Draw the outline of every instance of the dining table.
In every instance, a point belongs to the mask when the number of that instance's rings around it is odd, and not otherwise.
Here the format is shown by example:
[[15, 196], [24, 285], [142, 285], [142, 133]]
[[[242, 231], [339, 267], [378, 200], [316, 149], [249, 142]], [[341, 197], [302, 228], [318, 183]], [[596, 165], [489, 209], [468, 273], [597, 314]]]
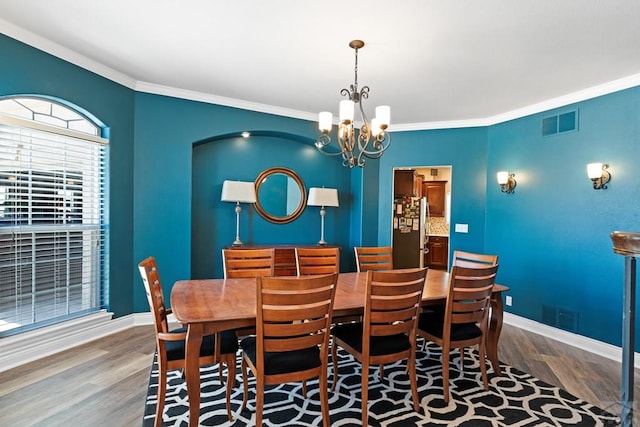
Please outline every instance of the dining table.
[[[170, 295], [170, 302], [173, 313], [177, 321], [187, 328], [185, 358], [185, 376], [189, 406], [189, 425], [198, 425], [200, 409], [200, 374], [198, 358], [203, 336], [213, 334], [224, 330], [245, 328], [256, 326], [256, 278], [203, 279], [181, 280], [175, 282]], [[367, 272], [348, 272], [339, 274], [336, 289], [333, 311], [334, 317], [363, 315], [366, 293]], [[492, 292], [489, 328], [487, 336], [487, 356], [495, 373], [501, 373], [498, 357], [498, 343], [503, 321], [503, 310], [502, 293], [510, 289], [506, 286], [495, 284]], [[429, 269], [423, 293], [422, 304], [426, 306], [445, 303], [448, 294], [449, 272], [442, 270]]]

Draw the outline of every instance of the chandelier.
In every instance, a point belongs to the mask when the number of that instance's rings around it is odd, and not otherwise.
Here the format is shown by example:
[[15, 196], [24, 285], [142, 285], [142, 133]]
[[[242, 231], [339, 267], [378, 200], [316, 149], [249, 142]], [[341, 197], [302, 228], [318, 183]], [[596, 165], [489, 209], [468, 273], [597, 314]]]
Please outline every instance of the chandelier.
[[[363, 86], [359, 91], [358, 86], [358, 50], [364, 46], [364, 42], [360, 40], [353, 40], [348, 45], [355, 50], [354, 82], [349, 89], [343, 88], [339, 93], [349, 98], [340, 102], [339, 113], [339, 122], [337, 132], [337, 147], [331, 145], [332, 140], [329, 134], [331, 130], [333, 118], [331, 112], [319, 112], [319, 127], [321, 134], [317, 139], [315, 144], [319, 151], [328, 155], [341, 155], [343, 159], [343, 166], [353, 168], [354, 166], [365, 167], [366, 158], [373, 159], [380, 158], [385, 150], [390, 146], [391, 138], [387, 130], [390, 120], [390, 106], [376, 106], [376, 117], [369, 122], [364, 111], [362, 100], [369, 97], [369, 86]], [[354, 127], [354, 114], [356, 104], [360, 112], [362, 124], [358, 132]]]

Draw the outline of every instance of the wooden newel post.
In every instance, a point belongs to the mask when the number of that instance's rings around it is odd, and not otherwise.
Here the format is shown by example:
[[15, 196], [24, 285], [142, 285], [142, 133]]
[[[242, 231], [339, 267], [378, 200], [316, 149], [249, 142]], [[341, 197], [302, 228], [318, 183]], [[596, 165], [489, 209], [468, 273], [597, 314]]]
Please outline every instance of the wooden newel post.
[[635, 309], [636, 289], [636, 258], [640, 256], [640, 233], [622, 232], [614, 231], [611, 235], [614, 253], [625, 256], [625, 265], [623, 299], [622, 351], [621, 401], [622, 408], [621, 417], [621, 425], [625, 427], [633, 425], [634, 360]]

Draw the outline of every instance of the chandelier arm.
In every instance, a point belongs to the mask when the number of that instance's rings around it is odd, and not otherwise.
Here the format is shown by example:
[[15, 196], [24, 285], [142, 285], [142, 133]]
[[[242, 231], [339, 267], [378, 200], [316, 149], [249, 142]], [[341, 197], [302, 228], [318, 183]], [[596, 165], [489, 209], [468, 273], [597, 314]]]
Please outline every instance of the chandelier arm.
[[380, 158], [384, 152], [388, 149], [391, 143], [391, 136], [388, 132], [384, 132], [373, 139], [372, 146], [374, 150], [366, 150], [367, 146], [363, 147], [365, 148], [360, 147], [361, 154], [368, 158], [375, 159]]

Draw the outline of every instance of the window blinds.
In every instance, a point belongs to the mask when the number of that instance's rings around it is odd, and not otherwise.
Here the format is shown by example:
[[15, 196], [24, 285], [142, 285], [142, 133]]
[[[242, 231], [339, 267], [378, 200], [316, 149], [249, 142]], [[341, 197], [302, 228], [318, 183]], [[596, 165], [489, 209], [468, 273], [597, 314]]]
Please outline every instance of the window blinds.
[[18, 332], [99, 310], [106, 305], [106, 285], [108, 281], [108, 252], [106, 246], [109, 228], [106, 203], [108, 186], [107, 174], [108, 150], [107, 140], [97, 137], [16, 118], [0, 115], [0, 336]]

